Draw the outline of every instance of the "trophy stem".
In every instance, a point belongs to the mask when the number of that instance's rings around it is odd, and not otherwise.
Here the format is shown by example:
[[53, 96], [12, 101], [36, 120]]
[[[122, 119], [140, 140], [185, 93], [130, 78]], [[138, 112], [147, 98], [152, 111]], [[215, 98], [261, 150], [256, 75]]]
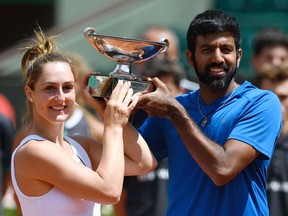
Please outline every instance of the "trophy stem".
[[113, 72], [109, 73], [109, 75], [123, 74], [127, 74], [127, 75], [131, 74], [131, 64], [126, 64], [120, 63], [118, 62], [116, 66], [116, 67]]
[[[116, 67], [113, 71], [108, 74], [110, 77], [115, 77], [119, 79], [128, 80], [130, 81], [135, 80], [143, 80], [143, 78], [144, 77], [140, 76], [139, 77], [133, 74], [131, 68], [131, 64], [124, 64], [120, 62], [117, 62], [117, 66]], [[148, 78], [144, 79], [147, 80], [147, 79]]]

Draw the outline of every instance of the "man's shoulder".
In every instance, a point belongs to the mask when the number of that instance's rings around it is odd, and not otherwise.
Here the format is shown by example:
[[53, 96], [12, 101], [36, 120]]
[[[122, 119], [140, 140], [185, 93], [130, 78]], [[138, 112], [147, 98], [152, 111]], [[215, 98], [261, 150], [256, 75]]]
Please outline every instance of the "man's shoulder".
[[251, 83], [247, 81], [245, 81], [240, 87], [240, 91], [237, 93], [250, 99], [265, 98], [278, 98], [276, 94], [269, 90], [264, 90], [257, 87]]

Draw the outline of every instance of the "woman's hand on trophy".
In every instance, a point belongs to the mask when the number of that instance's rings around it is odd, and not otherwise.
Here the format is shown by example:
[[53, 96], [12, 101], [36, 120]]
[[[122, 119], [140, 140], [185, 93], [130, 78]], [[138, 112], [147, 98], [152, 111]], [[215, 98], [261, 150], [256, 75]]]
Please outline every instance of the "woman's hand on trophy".
[[104, 114], [104, 121], [108, 124], [114, 124], [121, 125], [122, 127], [127, 124], [128, 120], [138, 101], [138, 97], [137, 96], [133, 96], [133, 90], [131, 87], [131, 82], [128, 81], [118, 80], [117, 84], [113, 90], [111, 95], [109, 99], [107, 99], [107, 105]]

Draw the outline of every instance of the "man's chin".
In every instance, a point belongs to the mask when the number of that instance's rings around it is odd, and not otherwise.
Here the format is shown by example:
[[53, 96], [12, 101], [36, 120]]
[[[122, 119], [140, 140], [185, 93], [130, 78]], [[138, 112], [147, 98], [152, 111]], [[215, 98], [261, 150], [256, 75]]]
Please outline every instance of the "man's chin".
[[229, 85], [229, 84], [226, 83], [224, 79], [215, 79], [212, 81], [210, 81], [209, 86], [214, 90], [221, 90]]

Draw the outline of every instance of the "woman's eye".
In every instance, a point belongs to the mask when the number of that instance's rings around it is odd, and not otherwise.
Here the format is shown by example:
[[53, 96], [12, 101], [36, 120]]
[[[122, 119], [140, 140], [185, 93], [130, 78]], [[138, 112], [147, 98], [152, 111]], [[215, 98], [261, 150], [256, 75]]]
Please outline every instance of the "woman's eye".
[[56, 88], [52, 86], [48, 86], [44, 88], [46, 89], [44, 90], [48, 91], [52, 91]]
[[63, 87], [63, 91], [70, 91], [75, 87], [71, 85], [67, 85], [69, 86], [65, 86]]

